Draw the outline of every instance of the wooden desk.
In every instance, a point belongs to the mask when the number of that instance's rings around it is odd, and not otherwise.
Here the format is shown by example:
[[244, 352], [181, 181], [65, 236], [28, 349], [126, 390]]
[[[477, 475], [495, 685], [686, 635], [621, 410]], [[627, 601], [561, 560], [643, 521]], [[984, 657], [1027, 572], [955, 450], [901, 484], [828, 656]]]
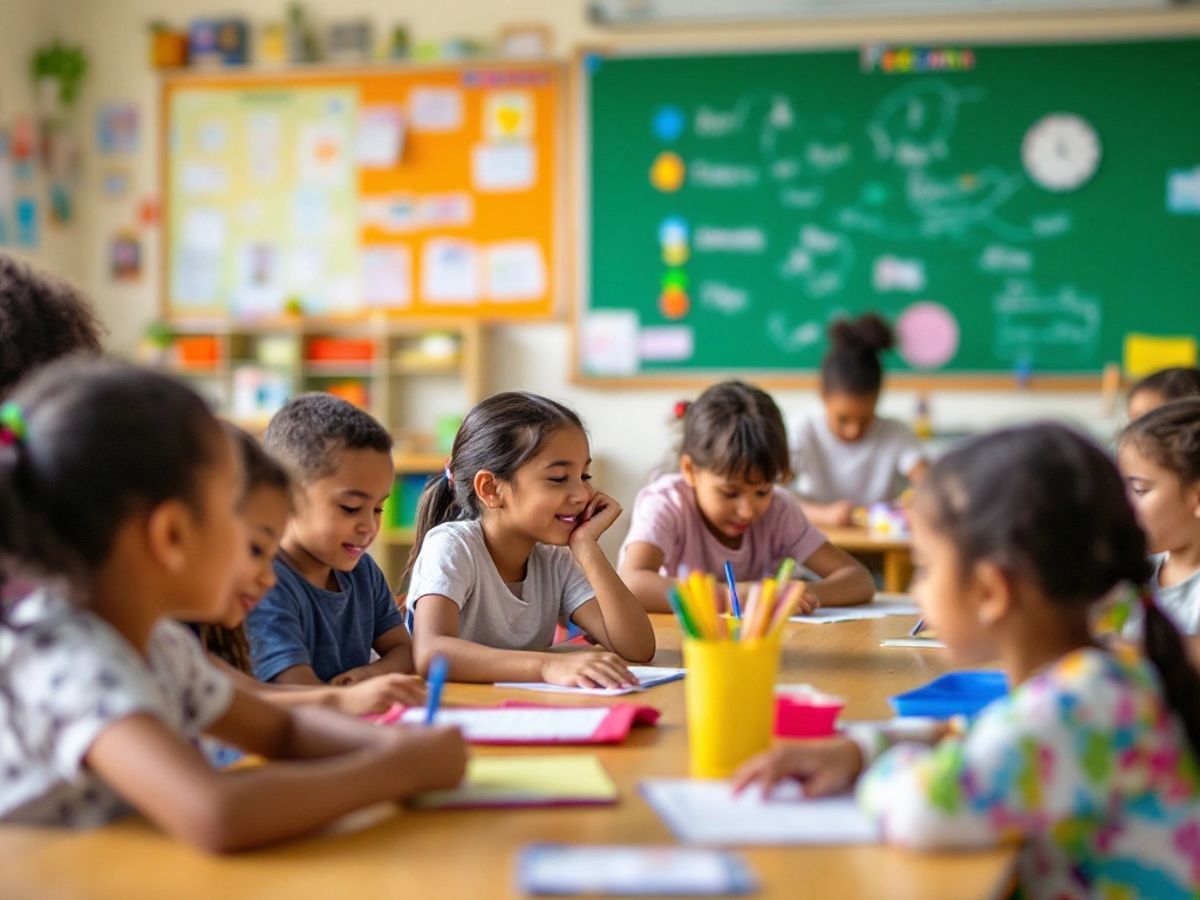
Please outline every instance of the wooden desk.
[[[88, 833], [0, 827], [0, 895], [8, 900], [85, 898], [288, 898], [467, 898], [516, 897], [515, 860], [519, 847], [537, 841], [673, 843], [675, 839], [638, 794], [637, 781], [646, 776], [682, 776], [687, 766], [682, 681], [649, 690], [641, 699], [664, 711], [657, 728], [637, 728], [625, 744], [597, 751], [621, 791], [620, 803], [608, 808], [507, 811], [408, 812], [384, 805], [363, 813], [328, 834], [261, 851], [222, 858], [209, 858], [164, 836], [142, 820], [128, 820]], [[984, 852], [918, 854], [882, 846], [761, 848], [742, 851], [762, 884], [759, 897], [887, 897], [891, 900], [957, 900], [1003, 896], [1009, 887], [1016, 852], [1010, 849]], [[805, 680], [848, 699], [847, 716], [864, 719], [889, 715], [887, 697], [932, 678], [947, 669], [939, 650], [880, 649], [880, 639], [904, 636], [913, 623], [908, 616], [830, 625], [788, 625], [783, 659], [784, 681]], [[503, 692], [488, 686], [448, 685], [445, 698], [452, 703], [494, 703], [506, 698], [547, 699], [527, 692]], [[680, 666], [679, 632], [670, 616], [653, 616], [660, 643], [657, 663]], [[504, 748], [503, 753], [544, 751]]]
[[884, 591], [899, 593], [908, 590], [913, 570], [911, 558], [911, 539], [907, 537], [890, 537], [873, 535], [867, 528], [854, 526], [844, 527], [826, 527], [820, 529], [830, 543], [851, 554], [879, 554], [883, 561]]

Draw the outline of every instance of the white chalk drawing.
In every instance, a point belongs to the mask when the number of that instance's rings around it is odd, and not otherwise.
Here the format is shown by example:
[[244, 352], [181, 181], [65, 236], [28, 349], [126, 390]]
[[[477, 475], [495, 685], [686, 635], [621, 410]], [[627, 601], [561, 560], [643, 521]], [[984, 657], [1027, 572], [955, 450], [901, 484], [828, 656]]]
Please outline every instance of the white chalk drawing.
[[1012, 247], [1004, 244], [991, 243], [982, 248], [977, 265], [982, 272], [994, 274], [1004, 274], [1023, 273], [1031, 271], [1033, 266], [1033, 256], [1031, 252], [1025, 249]]
[[718, 281], [705, 281], [700, 284], [698, 289], [699, 301], [702, 308], [730, 316], [734, 316], [743, 312], [750, 306], [750, 295], [746, 289]]
[[772, 178], [780, 182], [788, 181], [796, 177], [802, 170], [801, 162], [793, 158], [777, 159], [769, 165], [769, 170]]
[[1084, 359], [1094, 352], [1100, 334], [1101, 304], [1098, 298], [1085, 294], [1073, 285], [1065, 284], [1046, 291], [1027, 279], [1009, 279], [993, 300], [995, 323], [993, 334], [993, 349], [998, 358], [1011, 361], [1022, 360], [1038, 361], [1040, 351], [1055, 351], [1056, 356], [1066, 355]]
[[918, 259], [907, 259], [888, 254], [877, 258], [874, 262], [872, 270], [874, 289], [878, 292], [902, 291], [915, 293], [923, 290], [926, 284], [925, 265], [923, 261]]
[[808, 144], [805, 153], [805, 159], [811, 170], [819, 174], [831, 173], [850, 164], [853, 155], [851, 146], [847, 143], [825, 144], [815, 141]]
[[794, 187], [785, 187], [780, 190], [779, 201], [784, 208], [812, 210], [820, 206], [824, 199], [825, 195], [824, 189], [817, 187], [798, 188]]
[[783, 312], [775, 312], [767, 317], [767, 335], [771, 342], [786, 352], [798, 352], [814, 346], [821, 340], [823, 328], [819, 322], [810, 320], [799, 323], [790, 323]]
[[854, 259], [854, 250], [843, 235], [825, 230], [815, 225], [805, 225], [800, 229], [797, 240], [788, 250], [779, 270], [782, 278], [800, 283], [804, 291], [811, 297], [825, 297], [840, 292], [852, 268]]
[[752, 166], [703, 160], [691, 160], [688, 166], [688, 182], [691, 187], [702, 187], [723, 189], [752, 188], [759, 183], [761, 175], [758, 169]]
[[692, 246], [696, 253], [711, 253], [718, 252], [755, 254], [765, 252], [767, 245], [766, 233], [758, 226], [720, 227], [701, 225], [696, 228]]
[[878, 159], [891, 161], [904, 168], [917, 168], [945, 158], [949, 152], [949, 143], [957, 126], [960, 105], [982, 101], [986, 93], [978, 89], [957, 89], [938, 79], [912, 82], [889, 95], [881, 102], [868, 122], [867, 131]]

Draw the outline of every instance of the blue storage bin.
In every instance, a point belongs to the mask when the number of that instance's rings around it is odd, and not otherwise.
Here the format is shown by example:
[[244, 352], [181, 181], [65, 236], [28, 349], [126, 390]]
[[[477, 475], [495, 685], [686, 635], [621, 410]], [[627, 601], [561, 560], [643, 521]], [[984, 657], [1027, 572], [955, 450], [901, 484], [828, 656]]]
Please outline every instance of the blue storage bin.
[[948, 673], [921, 687], [889, 699], [898, 716], [923, 716], [943, 719], [958, 715], [972, 716], [993, 701], [1005, 695], [1008, 689], [1005, 676], [1002, 672], [986, 670]]

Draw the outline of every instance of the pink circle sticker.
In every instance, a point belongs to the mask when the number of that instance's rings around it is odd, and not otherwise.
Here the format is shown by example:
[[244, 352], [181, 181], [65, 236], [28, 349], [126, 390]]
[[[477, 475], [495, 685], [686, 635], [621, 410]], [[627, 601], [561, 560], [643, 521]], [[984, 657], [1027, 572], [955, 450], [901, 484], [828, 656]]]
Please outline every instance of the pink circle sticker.
[[931, 302], [920, 302], [908, 307], [898, 318], [896, 324], [900, 356], [910, 365], [917, 368], [938, 368], [953, 358], [959, 343], [959, 326], [953, 315], [942, 305]]

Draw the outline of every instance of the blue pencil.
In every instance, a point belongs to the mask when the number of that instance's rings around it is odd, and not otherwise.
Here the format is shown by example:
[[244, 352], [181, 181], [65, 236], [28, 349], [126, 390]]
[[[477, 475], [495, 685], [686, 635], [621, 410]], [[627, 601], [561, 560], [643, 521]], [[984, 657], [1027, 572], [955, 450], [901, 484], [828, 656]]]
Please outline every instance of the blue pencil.
[[735, 619], [741, 619], [741, 610], [736, 588], [736, 582], [733, 569], [731, 562], [727, 560], [724, 564], [724, 570], [730, 593], [731, 607], [732, 613]]
[[432, 660], [430, 665], [428, 682], [428, 692], [426, 714], [426, 724], [432, 726], [440, 703], [442, 690], [448, 675], [449, 664], [446, 657], [439, 655]]

